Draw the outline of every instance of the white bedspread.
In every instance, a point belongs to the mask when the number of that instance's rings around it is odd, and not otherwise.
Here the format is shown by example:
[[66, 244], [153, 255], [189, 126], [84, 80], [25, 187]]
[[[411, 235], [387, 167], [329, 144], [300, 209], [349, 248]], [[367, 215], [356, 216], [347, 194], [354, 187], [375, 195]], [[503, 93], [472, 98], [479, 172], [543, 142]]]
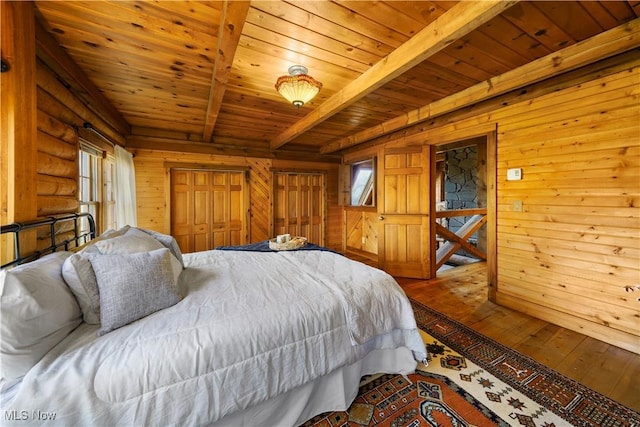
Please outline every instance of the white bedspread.
[[317, 251], [298, 251], [271, 253], [232, 251], [209, 251], [185, 255], [186, 267], [180, 278], [180, 285], [186, 297], [176, 305], [100, 337], [96, 336], [97, 327], [83, 324], [26, 375], [11, 403], [3, 408], [3, 424], [43, 423], [39, 416], [56, 416], [46, 425], [203, 425], [283, 393], [360, 359], [373, 349], [407, 347], [420, 359], [424, 358], [424, 344], [418, 332], [409, 301], [392, 277], [383, 272], [329, 252]]

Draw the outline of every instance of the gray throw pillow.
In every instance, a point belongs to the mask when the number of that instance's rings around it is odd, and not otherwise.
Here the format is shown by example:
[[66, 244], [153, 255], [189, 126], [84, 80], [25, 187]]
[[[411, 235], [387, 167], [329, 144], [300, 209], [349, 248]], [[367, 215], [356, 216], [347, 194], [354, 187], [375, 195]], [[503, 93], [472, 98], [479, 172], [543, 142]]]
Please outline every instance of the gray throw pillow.
[[100, 312], [101, 328], [98, 334], [102, 335], [177, 303], [180, 299], [176, 291], [177, 281], [172, 265], [172, 255], [168, 249], [163, 248], [154, 251], [129, 254], [91, 255], [90, 260], [97, 279], [100, 299]]

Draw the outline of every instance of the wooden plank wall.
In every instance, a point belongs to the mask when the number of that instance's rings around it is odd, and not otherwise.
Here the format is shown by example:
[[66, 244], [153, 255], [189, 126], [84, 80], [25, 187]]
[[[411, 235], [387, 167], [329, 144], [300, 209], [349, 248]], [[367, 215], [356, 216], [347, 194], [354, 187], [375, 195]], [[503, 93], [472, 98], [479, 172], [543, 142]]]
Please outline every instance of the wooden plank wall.
[[170, 205], [168, 167], [196, 165], [213, 167], [234, 166], [249, 167], [250, 214], [249, 235], [249, 242], [257, 242], [273, 237], [270, 220], [271, 204], [272, 169], [288, 169], [316, 171], [327, 170], [327, 218], [325, 246], [337, 250], [342, 250], [342, 223], [341, 210], [337, 203], [338, 191], [338, 164], [331, 164], [217, 155], [210, 155], [141, 149], [134, 149], [134, 164], [136, 171], [136, 185], [138, 209], [138, 226], [166, 233], [170, 232], [169, 204]]
[[[626, 287], [638, 286], [640, 278], [640, 158], [639, 118], [640, 68], [636, 68], [496, 112], [495, 118], [499, 121], [497, 177], [498, 209], [498, 277], [497, 302], [577, 330], [587, 330], [595, 337], [640, 353], [640, 309], [637, 296], [627, 291]], [[506, 181], [506, 170], [513, 167], [522, 168], [522, 181]], [[522, 212], [513, 211], [515, 201], [522, 201]]]
[[[501, 304], [640, 354], [640, 311], [637, 288], [640, 284], [640, 105], [640, 61], [635, 59], [618, 66], [616, 70], [591, 79], [567, 84], [526, 100], [474, 115], [466, 112], [424, 125], [418, 133], [391, 141], [395, 145], [414, 144], [420, 139], [427, 144], [441, 144], [481, 134], [497, 127], [497, 276], [495, 301]], [[507, 168], [522, 168], [523, 180], [506, 181]], [[514, 202], [522, 202], [522, 211], [516, 211]]]
[[345, 229], [346, 251], [352, 251], [358, 255], [366, 257], [372, 260], [377, 260], [378, 246], [378, 226], [379, 222], [378, 218], [379, 214], [373, 208], [349, 207], [345, 207], [344, 222], [345, 220]]
[[344, 251], [343, 242], [343, 238], [344, 230], [343, 225], [342, 208], [339, 204], [339, 164], [331, 164], [326, 166], [327, 173], [326, 180], [326, 187], [327, 193], [326, 198], [327, 204], [325, 213], [327, 222], [326, 226], [325, 245], [330, 248], [340, 251]]

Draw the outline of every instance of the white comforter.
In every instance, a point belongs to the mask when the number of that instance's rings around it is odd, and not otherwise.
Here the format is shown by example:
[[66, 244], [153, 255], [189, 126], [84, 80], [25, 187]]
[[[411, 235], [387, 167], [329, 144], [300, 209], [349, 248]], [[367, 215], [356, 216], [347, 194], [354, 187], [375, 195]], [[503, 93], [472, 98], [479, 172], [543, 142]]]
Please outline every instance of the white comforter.
[[271, 253], [231, 251], [210, 251], [185, 255], [187, 267], [179, 279], [185, 298], [177, 304], [101, 337], [96, 336], [97, 327], [84, 324], [51, 352], [25, 376], [10, 404], [3, 408], [3, 423], [43, 423], [38, 417], [56, 417], [46, 425], [204, 425], [278, 395], [358, 360], [374, 349], [408, 347], [419, 360], [424, 358], [424, 344], [418, 332], [409, 302], [395, 281], [385, 273], [329, 252], [317, 251], [298, 251]]

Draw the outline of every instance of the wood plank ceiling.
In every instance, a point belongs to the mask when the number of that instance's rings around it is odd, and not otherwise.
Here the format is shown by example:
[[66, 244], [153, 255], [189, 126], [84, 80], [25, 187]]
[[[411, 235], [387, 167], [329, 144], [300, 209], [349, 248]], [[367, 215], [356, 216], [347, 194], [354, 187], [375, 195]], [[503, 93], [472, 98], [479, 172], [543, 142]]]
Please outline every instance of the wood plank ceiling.
[[[49, 32], [123, 118], [102, 114], [113, 129], [126, 133], [128, 147], [159, 146], [184, 150], [190, 144], [249, 154], [275, 155], [279, 152], [331, 153], [370, 138], [386, 123], [414, 114], [417, 109], [444, 100], [466, 89], [637, 18], [640, 11], [640, 1], [542, 1], [538, 2], [366, 1], [265, 1], [35, 1], [41, 25]], [[308, 66], [309, 74], [324, 84], [318, 96], [298, 110], [281, 97], [274, 88], [275, 80], [293, 64]]]

